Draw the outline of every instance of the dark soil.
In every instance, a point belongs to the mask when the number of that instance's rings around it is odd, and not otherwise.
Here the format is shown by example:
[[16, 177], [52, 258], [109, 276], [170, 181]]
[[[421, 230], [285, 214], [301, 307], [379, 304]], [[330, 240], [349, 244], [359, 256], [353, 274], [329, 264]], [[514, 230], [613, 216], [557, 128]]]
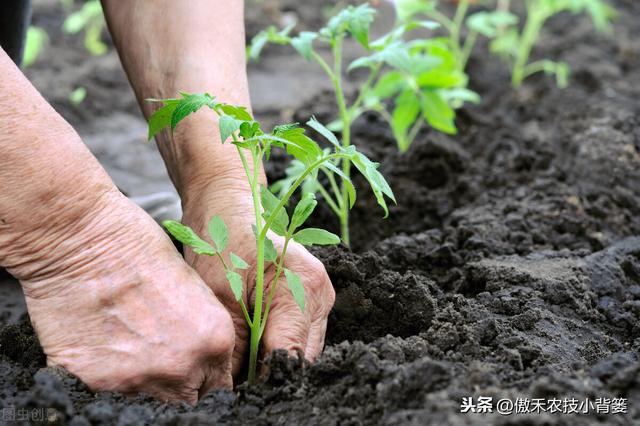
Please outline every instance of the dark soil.
[[[640, 425], [640, 101], [640, 3], [620, 0], [615, 3], [620, 12], [613, 38], [597, 36], [586, 19], [567, 16], [555, 18], [536, 54], [569, 61], [573, 72], [570, 88], [559, 91], [546, 76], [532, 77], [518, 93], [510, 88], [505, 68], [497, 59], [477, 54], [470, 63], [471, 86], [484, 97], [481, 106], [461, 109], [456, 138], [425, 130], [406, 155], [398, 155], [389, 131], [374, 114], [363, 117], [355, 127], [355, 144], [379, 162], [399, 201], [385, 221], [373, 198], [363, 192], [352, 214], [354, 249], [334, 248], [314, 251], [324, 261], [338, 294], [330, 320], [325, 354], [312, 366], [276, 353], [271, 359], [271, 374], [264, 384], [211, 393], [195, 407], [169, 406], [142, 396], [131, 401], [113, 393], [92, 393], [78, 380], [61, 371], [49, 369], [26, 317], [15, 323], [15, 307], [0, 306], [0, 407], [53, 408], [59, 424], [276, 424], [555, 425]], [[459, 413], [463, 396], [503, 398], [590, 398], [628, 398], [628, 414], [567, 414], [555, 413], [499, 415]], [[329, 95], [319, 93], [311, 104], [300, 105], [294, 117], [301, 122], [313, 114], [323, 121], [334, 117]], [[286, 3], [313, 27], [317, 21], [317, 6]], [[282, 173], [283, 163], [268, 168], [272, 179]], [[333, 221], [327, 212], [316, 221], [327, 224]], [[124, 86], [119, 73], [113, 87]], [[88, 108], [87, 119], [97, 110]]]

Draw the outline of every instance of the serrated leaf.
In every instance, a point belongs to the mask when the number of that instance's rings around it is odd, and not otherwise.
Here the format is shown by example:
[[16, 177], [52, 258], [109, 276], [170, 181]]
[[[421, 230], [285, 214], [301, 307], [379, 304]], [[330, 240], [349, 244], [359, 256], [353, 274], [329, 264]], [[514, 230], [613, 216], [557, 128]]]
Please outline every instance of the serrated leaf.
[[245, 121], [240, 124], [240, 136], [245, 139], [251, 138], [255, 136], [261, 132], [259, 123], [255, 121]]
[[319, 156], [322, 155], [322, 151], [316, 142], [305, 135], [304, 129], [298, 127], [292, 128], [274, 129], [274, 136], [284, 140], [285, 142], [289, 142], [286, 147], [287, 152], [298, 160], [308, 165], [316, 161]]
[[230, 254], [231, 261], [233, 265], [236, 269], [245, 269], [249, 268], [249, 264], [240, 257], [234, 253]]
[[369, 32], [370, 24], [373, 22], [375, 11], [366, 3], [354, 8], [348, 18], [347, 29], [349, 32], [364, 48], [369, 49]]
[[369, 183], [378, 203], [383, 209], [385, 213], [384, 217], [388, 217], [388, 209], [384, 197], [385, 195], [391, 199], [395, 204], [396, 202], [395, 197], [390, 187], [382, 175], [377, 169], [377, 164], [372, 162], [363, 154], [358, 152], [352, 160], [352, 162]]
[[[272, 216], [275, 209], [281, 201], [265, 186], [263, 184], [260, 189], [261, 201], [264, 212], [263, 216], [266, 220]], [[270, 229], [280, 236], [284, 236], [286, 233], [286, 229], [289, 223], [289, 218], [285, 209], [281, 208], [275, 216], [271, 224]]]
[[215, 245], [216, 250], [221, 253], [225, 250], [228, 244], [228, 230], [224, 222], [220, 216], [213, 216], [208, 225], [209, 234]]
[[322, 124], [313, 117], [306, 123], [306, 124], [315, 130], [319, 133], [335, 146], [335, 147], [340, 148], [340, 143], [335, 135], [328, 129]]
[[243, 121], [253, 121], [253, 118], [249, 112], [248, 112], [246, 107], [227, 104], [220, 104], [219, 107], [225, 114], [230, 116], [238, 120]]
[[150, 140], [158, 133], [163, 129], [171, 124], [171, 118], [175, 110], [178, 105], [178, 101], [168, 103], [157, 110], [153, 113], [149, 119], [148, 124], [148, 140]]
[[294, 231], [304, 223], [314, 210], [317, 204], [314, 194], [308, 193], [303, 196], [296, 206], [291, 220], [290, 232]]
[[207, 106], [213, 108], [217, 105], [214, 98], [210, 95], [206, 93], [200, 94], [194, 94], [182, 93], [183, 98], [179, 102], [173, 112], [171, 119], [171, 127], [173, 131], [177, 125], [177, 124], [190, 114], [195, 112], [204, 106]]
[[239, 129], [242, 122], [228, 115], [224, 114], [219, 117], [219, 129], [222, 143], [224, 143], [233, 133]]
[[288, 269], [285, 268], [284, 271], [287, 282], [288, 287], [292, 294], [295, 300], [302, 312], [304, 312], [305, 306], [305, 296], [304, 287], [300, 278], [298, 275]]
[[301, 244], [306, 246], [319, 245], [335, 245], [340, 243], [340, 238], [336, 235], [328, 231], [322, 229], [316, 228], [307, 228], [301, 230], [294, 234], [293, 239], [297, 242]]
[[276, 262], [278, 255], [272, 240], [267, 237], [265, 239], [264, 249], [265, 253], [265, 260], [274, 263]]
[[244, 286], [243, 281], [241, 275], [236, 272], [231, 270], [227, 270], [226, 276], [236, 300], [237, 301], [241, 301]]
[[350, 178], [344, 174], [345, 173], [333, 164], [328, 162], [321, 166], [340, 176], [347, 190], [348, 199], [349, 203], [349, 207], [352, 208], [355, 203], [356, 199], [356, 193], [355, 188]]
[[314, 32], [303, 31], [296, 37], [291, 40], [291, 45], [307, 60], [311, 60], [312, 56], [313, 45], [313, 41], [317, 38], [318, 34]]
[[191, 228], [176, 221], [171, 220], [167, 220], [162, 222], [163, 225], [174, 238], [185, 245], [191, 247], [195, 253], [209, 255], [211, 256], [216, 254], [216, 250], [209, 244], [198, 236]]

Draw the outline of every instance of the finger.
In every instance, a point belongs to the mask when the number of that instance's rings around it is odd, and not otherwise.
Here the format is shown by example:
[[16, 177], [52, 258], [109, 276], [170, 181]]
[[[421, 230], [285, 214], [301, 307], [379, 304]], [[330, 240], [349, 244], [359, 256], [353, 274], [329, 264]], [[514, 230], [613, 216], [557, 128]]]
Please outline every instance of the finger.
[[327, 316], [314, 321], [312, 321], [309, 332], [307, 344], [304, 352], [305, 358], [312, 362], [320, 355], [324, 347], [327, 324]]
[[216, 389], [233, 389], [232, 363], [232, 359], [230, 356], [225, 365], [221, 365], [218, 363], [210, 363], [207, 369], [203, 383], [197, 393], [197, 399], [200, 400], [208, 393]]
[[284, 280], [280, 280], [271, 306], [271, 310], [266, 324], [262, 342], [265, 356], [269, 355], [273, 351], [277, 349], [285, 349], [291, 356], [295, 356], [299, 352], [304, 353], [307, 345], [308, 335], [311, 322], [308, 313], [301, 310], [286, 287]]

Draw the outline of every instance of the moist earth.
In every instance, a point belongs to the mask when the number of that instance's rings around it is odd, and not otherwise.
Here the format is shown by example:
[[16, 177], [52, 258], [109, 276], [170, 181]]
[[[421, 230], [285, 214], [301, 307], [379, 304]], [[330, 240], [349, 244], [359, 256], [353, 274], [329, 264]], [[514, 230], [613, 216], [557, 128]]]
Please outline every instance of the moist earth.
[[[338, 294], [329, 322], [325, 352], [313, 366], [276, 352], [269, 360], [270, 374], [263, 384], [210, 393], [196, 407], [166, 405], [143, 396], [131, 400], [114, 393], [95, 393], [63, 370], [49, 368], [24, 311], [22, 300], [6, 296], [0, 305], [0, 407], [45, 408], [52, 421], [59, 424], [167, 424], [476, 425], [640, 425], [640, 102], [640, 46], [635, 38], [640, 30], [640, 4], [619, 0], [614, 36], [596, 35], [586, 19], [565, 15], [553, 19], [535, 55], [567, 60], [573, 70], [570, 87], [560, 91], [547, 76], [534, 76], [518, 92], [510, 88], [504, 64], [479, 49], [470, 62], [471, 87], [482, 95], [482, 104], [459, 110], [457, 137], [424, 130], [406, 154], [398, 154], [389, 130], [375, 114], [367, 114], [354, 125], [354, 143], [379, 163], [398, 199], [387, 220], [364, 187], [352, 213], [352, 249], [341, 247], [313, 250], [324, 263]], [[90, 72], [107, 79], [80, 77], [92, 95], [83, 109], [71, 106], [59, 93], [60, 87], [47, 87], [45, 65], [29, 72], [45, 95], [78, 128], [111, 108], [138, 117], [131, 94], [113, 56], [93, 59]], [[463, 397], [503, 399], [574, 399], [596, 403], [599, 398], [626, 398], [627, 414], [541, 412], [528, 414], [460, 413]], [[322, 2], [266, 2], [261, 6], [274, 13], [248, 11], [249, 34], [269, 23], [297, 17], [304, 28], [317, 28]], [[269, 122], [287, 118], [302, 122], [314, 115], [324, 122], [335, 118], [330, 93], [321, 91], [289, 111], [260, 108], [255, 112]], [[68, 84], [74, 83], [73, 62], [81, 60], [79, 41], [54, 39], [51, 51], [67, 52]], [[271, 179], [280, 178], [286, 165], [276, 153], [267, 170]], [[56, 22], [60, 14], [51, 5], [35, 11], [41, 22]], [[296, 60], [284, 49], [269, 49], [266, 56], [282, 64]], [[336, 225], [328, 210], [320, 208], [316, 223]], [[249, 69], [258, 76], [260, 65]]]

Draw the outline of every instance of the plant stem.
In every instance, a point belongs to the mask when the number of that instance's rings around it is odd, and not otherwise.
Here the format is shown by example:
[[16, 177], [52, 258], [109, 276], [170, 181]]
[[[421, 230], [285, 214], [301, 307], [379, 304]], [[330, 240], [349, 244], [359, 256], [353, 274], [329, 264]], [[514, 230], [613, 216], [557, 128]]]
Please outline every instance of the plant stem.
[[464, 71], [463, 61], [463, 57], [464, 51], [461, 47], [460, 43], [461, 31], [464, 19], [467, 13], [469, 5], [469, 0], [460, 0], [457, 7], [456, 12], [453, 19], [453, 24], [451, 28], [450, 38], [452, 47], [458, 60], [458, 64], [459, 70]]
[[296, 180], [291, 186], [285, 195], [281, 199], [280, 201], [272, 211], [271, 215], [265, 224], [260, 235], [260, 239], [264, 240], [267, 231], [271, 226], [277, 214], [291, 197], [297, 188], [301, 185], [311, 172], [324, 163], [333, 159], [349, 159], [348, 154], [335, 153], [323, 157], [317, 160], [309, 166], [307, 168]]
[[264, 286], [264, 245], [267, 232], [263, 232], [262, 211], [258, 181], [258, 172], [262, 158], [262, 154], [259, 147], [257, 150], [252, 150], [252, 157], [254, 165], [251, 189], [256, 219], [256, 236], [257, 252], [256, 269], [255, 298], [253, 317], [253, 322], [250, 328], [251, 332], [250, 341], [250, 352], [248, 378], [249, 383], [254, 383], [256, 374], [257, 364], [257, 357], [259, 348], [263, 298]]
[[287, 248], [291, 237], [287, 236], [284, 243], [283, 248], [281, 252], [279, 261], [276, 268], [276, 272], [270, 286], [265, 307], [265, 310], [261, 326], [259, 332], [260, 339], [262, 337], [266, 324], [273, 298], [274, 297], [278, 282], [282, 272]]
[[533, 46], [538, 36], [539, 32], [547, 17], [547, 11], [535, 6], [531, 2], [527, 2], [527, 20], [520, 39], [518, 52], [512, 73], [512, 85], [516, 88], [520, 88], [525, 77], [525, 68]]
[[477, 40], [478, 35], [477, 31], [470, 30], [466, 38], [460, 55], [459, 64], [459, 70], [464, 71], [466, 67], [468, 60]]
[[[351, 121], [349, 111], [346, 105], [342, 84], [342, 37], [337, 37], [332, 43], [332, 49], [334, 56], [334, 63], [333, 80], [340, 117], [342, 124], [342, 145], [345, 149], [350, 146], [350, 133]], [[341, 233], [343, 243], [350, 246], [349, 227], [348, 193], [346, 184], [343, 181], [341, 189], [341, 197], [342, 201], [341, 206], [342, 214], [340, 215]], [[345, 176], [350, 177], [350, 161], [343, 160], [341, 166]]]

